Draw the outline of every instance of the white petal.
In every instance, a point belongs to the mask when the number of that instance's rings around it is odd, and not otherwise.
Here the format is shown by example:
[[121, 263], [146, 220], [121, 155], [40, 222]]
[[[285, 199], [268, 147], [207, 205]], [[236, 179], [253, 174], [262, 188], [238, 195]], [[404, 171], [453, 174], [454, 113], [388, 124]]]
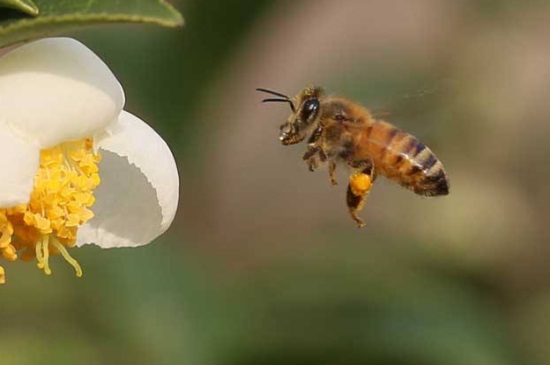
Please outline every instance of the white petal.
[[39, 152], [38, 148], [18, 138], [8, 126], [4, 125], [0, 125], [0, 169], [2, 176], [0, 179], [0, 207], [5, 208], [29, 202], [34, 182], [34, 178], [37, 172], [39, 164]]
[[92, 209], [96, 216], [78, 230], [77, 246], [93, 242], [103, 248], [140, 246], [148, 243], [164, 232], [170, 225], [176, 213], [179, 191], [179, 180], [176, 165], [171, 151], [159, 135], [145, 123], [131, 114], [123, 111], [117, 122], [111, 126], [106, 135], [97, 139], [96, 143], [102, 156], [102, 161], [99, 166], [100, 170], [101, 183], [96, 190], [96, 202]]
[[117, 118], [124, 105], [124, 96], [122, 88], [115, 77], [103, 61], [85, 46], [77, 41], [69, 38], [47, 38], [23, 45], [0, 57], [0, 124], [7, 123], [21, 136], [37, 144], [41, 148], [50, 147], [64, 141], [78, 139], [93, 135], [95, 131], [103, 128]]

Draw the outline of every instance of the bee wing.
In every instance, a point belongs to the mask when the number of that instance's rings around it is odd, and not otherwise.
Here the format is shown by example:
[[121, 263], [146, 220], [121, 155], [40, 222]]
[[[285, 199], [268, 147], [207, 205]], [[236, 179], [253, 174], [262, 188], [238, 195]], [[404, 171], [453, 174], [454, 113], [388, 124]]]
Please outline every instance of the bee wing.
[[377, 109], [372, 109], [370, 110], [371, 116], [375, 119], [382, 119], [389, 116], [393, 115], [394, 113], [393, 111], [387, 108], [375, 108]]

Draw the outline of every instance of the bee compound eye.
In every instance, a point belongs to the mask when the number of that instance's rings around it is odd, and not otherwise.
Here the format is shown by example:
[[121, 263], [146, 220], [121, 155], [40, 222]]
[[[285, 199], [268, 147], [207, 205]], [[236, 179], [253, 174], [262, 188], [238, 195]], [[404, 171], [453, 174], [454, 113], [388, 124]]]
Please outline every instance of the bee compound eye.
[[304, 121], [306, 121], [317, 114], [318, 109], [319, 111], [320, 104], [318, 100], [319, 99], [310, 99], [306, 101], [305, 100], [302, 110], [302, 117]]

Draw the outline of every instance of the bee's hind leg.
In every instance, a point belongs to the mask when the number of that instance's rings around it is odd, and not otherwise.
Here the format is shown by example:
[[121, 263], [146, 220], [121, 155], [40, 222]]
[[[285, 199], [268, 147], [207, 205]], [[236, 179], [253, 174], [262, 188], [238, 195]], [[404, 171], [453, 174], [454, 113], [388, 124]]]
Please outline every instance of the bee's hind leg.
[[376, 178], [372, 162], [368, 161], [362, 161], [367, 166], [358, 172], [355, 172], [350, 175], [346, 199], [349, 212], [353, 220], [357, 223], [359, 228], [365, 227], [365, 222], [357, 214], [363, 209], [368, 193], [369, 193]]

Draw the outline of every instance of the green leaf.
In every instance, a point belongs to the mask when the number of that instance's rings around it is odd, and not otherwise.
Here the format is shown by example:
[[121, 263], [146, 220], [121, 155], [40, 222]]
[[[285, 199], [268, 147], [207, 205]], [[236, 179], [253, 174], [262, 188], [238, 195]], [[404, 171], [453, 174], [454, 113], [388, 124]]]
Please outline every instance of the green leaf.
[[[181, 14], [165, 0], [126, 0], [122, 1], [106, 0], [34, 0], [34, 4], [31, 0], [0, 0], [0, 6], [15, 8], [19, 11], [8, 9], [0, 9], [0, 47], [32, 39], [56, 35], [88, 25], [104, 23], [146, 23], [169, 27], [181, 26], [184, 22]], [[23, 11], [28, 14], [32, 11], [32, 4], [39, 9], [39, 16], [30, 18], [20, 12]], [[25, 4], [31, 7], [24, 10]]]
[[0, 0], [0, 7], [5, 7], [14, 9], [20, 11], [29, 15], [34, 16], [38, 15], [40, 9], [36, 5], [32, 0]]

